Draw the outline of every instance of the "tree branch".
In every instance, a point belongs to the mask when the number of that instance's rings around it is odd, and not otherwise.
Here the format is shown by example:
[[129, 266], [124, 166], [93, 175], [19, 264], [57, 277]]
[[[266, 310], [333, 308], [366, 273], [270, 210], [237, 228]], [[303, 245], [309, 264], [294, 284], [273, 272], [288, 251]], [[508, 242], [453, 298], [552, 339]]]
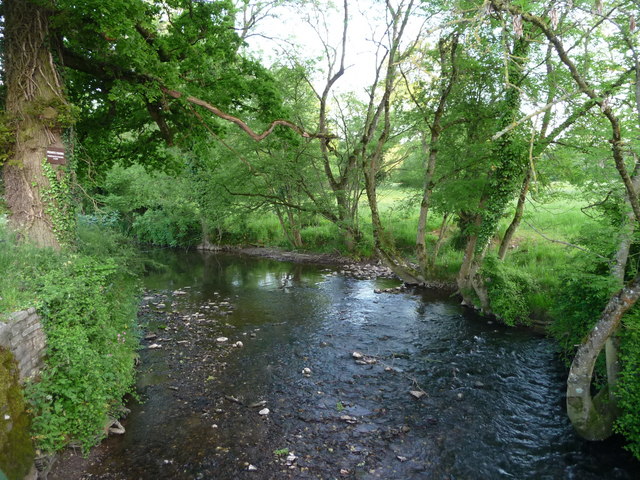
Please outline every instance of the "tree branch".
[[160, 89], [166, 94], [174, 98], [178, 99], [182, 98], [188, 102], [202, 107], [224, 120], [228, 121], [237, 125], [255, 141], [260, 141], [269, 136], [278, 125], [285, 126], [291, 129], [304, 138], [319, 138], [323, 139], [332, 138], [336, 138], [335, 136], [326, 134], [316, 134], [307, 132], [297, 125], [289, 121], [280, 119], [272, 121], [269, 127], [261, 133], [256, 133], [242, 120], [225, 112], [203, 100], [192, 96], [186, 96], [180, 92], [161, 86]]

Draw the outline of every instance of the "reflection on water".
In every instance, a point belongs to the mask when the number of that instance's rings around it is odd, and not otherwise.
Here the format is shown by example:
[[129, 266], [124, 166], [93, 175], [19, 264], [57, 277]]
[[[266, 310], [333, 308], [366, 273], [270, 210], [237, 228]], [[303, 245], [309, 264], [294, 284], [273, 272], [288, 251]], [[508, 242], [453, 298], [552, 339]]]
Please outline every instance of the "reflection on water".
[[[239, 478], [250, 464], [258, 466], [255, 478], [338, 478], [341, 470], [354, 478], [415, 479], [433, 478], [462, 479], [638, 479], [638, 465], [614, 442], [591, 444], [576, 438], [563, 412], [564, 372], [549, 341], [524, 331], [504, 328], [467, 312], [450, 299], [431, 293], [374, 295], [374, 288], [386, 288], [393, 283], [357, 280], [336, 275], [324, 268], [236, 256], [164, 251], [153, 254], [155, 259], [169, 266], [148, 276], [147, 288], [167, 293], [167, 309], [181, 313], [189, 305], [231, 305], [226, 315], [204, 309], [204, 317], [216, 317], [215, 328], [201, 322], [199, 339], [213, 351], [217, 334], [243, 340], [245, 346], [228, 354], [226, 369], [212, 373], [211, 387], [202, 387], [195, 399], [171, 390], [171, 376], [168, 349], [144, 353], [143, 361], [148, 373], [140, 378], [146, 401], [133, 409], [124, 438], [110, 439], [110, 457], [93, 470], [94, 478]], [[269, 416], [260, 419], [254, 411], [224, 403], [225, 394], [246, 402], [264, 399], [271, 410]], [[278, 464], [273, 451], [285, 447], [299, 458], [291, 468]], [[377, 361], [358, 365], [352, 355], [355, 350]], [[408, 392], [421, 389], [427, 394], [418, 400]], [[188, 295], [177, 297], [170, 292], [185, 287]], [[304, 367], [312, 370], [308, 377], [301, 374]]]

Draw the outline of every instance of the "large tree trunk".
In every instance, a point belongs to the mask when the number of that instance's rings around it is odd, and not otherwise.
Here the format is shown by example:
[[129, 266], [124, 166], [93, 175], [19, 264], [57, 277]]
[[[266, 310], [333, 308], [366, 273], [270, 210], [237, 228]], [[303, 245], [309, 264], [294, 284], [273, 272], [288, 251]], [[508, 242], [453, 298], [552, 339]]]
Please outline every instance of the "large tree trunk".
[[22, 236], [40, 246], [59, 248], [61, 243], [55, 231], [62, 229], [63, 225], [55, 225], [55, 209], [59, 207], [53, 195], [46, 198], [51, 185], [43, 169], [47, 148], [51, 146], [62, 146], [60, 122], [61, 115], [69, 113], [62, 93], [63, 89], [50, 52], [48, 40], [48, 14], [42, 6], [25, 0], [5, 0], [5, 55], [4, 59], [7, 85], [6, 112], [16, 131], [12, 154], [3, 169], [7, 203], [10, 210], [10, 226]]
[[[480, 308], [487, 313], [490, 313], [490, 309], [487, 295], [483, 288], [477, 292], [477, 287], [484, 287], [484, 285], [477, 277], [478, 273], [483, 261], [486, 249], [478, 245], [481, 240], [478, 232], [482, 223], [482, 213], [477, 213], [470, 228], [470, 232], [467, 239], [462, 263], [456, 279], [459, 293], [462, 297], [462, 305], [474, 306], [476, 303], [476, 299], [480, 300]], [[481, 199], [479, 210], [482, 211], [484, 199]]]

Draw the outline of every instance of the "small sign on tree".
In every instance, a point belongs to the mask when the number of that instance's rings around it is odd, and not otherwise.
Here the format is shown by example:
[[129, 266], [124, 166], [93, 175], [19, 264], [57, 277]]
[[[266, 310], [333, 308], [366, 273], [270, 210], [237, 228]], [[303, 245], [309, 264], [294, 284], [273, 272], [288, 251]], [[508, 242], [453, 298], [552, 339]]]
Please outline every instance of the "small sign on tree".
[[55, 146], [47, 147], [46, 154], [47, 161], [51, 164], [58, 165], [62, 165], [66, 164], [65, 150], [64, 147]]

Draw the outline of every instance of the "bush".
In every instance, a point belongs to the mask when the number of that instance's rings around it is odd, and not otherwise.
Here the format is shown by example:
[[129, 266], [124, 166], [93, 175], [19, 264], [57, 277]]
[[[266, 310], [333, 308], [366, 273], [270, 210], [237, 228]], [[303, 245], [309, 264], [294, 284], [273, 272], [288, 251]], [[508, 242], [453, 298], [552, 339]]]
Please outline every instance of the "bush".
[[39, 382], [27, 385], [26, 393], [33, 419], [32, 431], [37, 447], [46, 452], [55, 451], [72, 442], [79, 444], [85, 450], [101, 439], [107, 416], [118, 411], [125, 394], [131, 390], [134, 378], [134, 363], [138, 341], [136, 329], [137, 281], [131, 269], [136, 264], [121, 238], [107, 230], [88, 227], [81, 228], [78, 251], [57, 252], [14, 242], [10, 235], [0, 225], [0, 238], [4, 245], [0, 252], [0, 268], [7, 274], [0, 286], [0, 312], [7, 313], [29, 306], [36, 306], [47, 336], [47, 355]]
[[556, 340], [567, 363], [573, 358], [577, 345], [581, 344], [598, 319], [611, 294], [616, 288], [616, 281], [609, 275], [602, 275], [599, 271], [599, 267], [582, 256], [576, 256], [572, 266], [567, 265], [564, 274], [560, 279], [560, 283], [563, 287], [556, 292], [552, 314], [554, 321], [548, 330]]
[[27, 391], [35, 416], [33, 423], [34, 436], [40, 448], [46, 451], [56, 451], [73, 440], [86, 449], [101, 439], [101, 431], [107, 417], [118, 409], [125, 394], [129, 392], [134, 379], [134, 353], [138, 342], [135, 327], [136, 302], [131, 293], [133, 285], [130, 277], [116, 266], [112, 259], [100, 259], [79, 255], [64, 262], [60, 268], [48, 272], [43, 278], [38, 310], [41, 315], [48, 342], [47, 367], [43, 370], [40, 382], [30, 385]]
[[623, 327], [620, 334], [621, 339], [619, 359], [622, 365], [619, 380], [617, 396], [621, 413], [615, 425], [615, 430], [625, 436], [628, 443], [626, 447], [635, 457], [640, 459], [640, 402], [640, 312], [637, 307], [623, 318]]
[[530, 307], [527, 301], [528, 294], [537, 287], [534, 279], [525, 273], [507, 265], [494, 256], [487, 256], [483, 266], [482, 273], [489, 296], [492, 311], [508, 325], [512, 326], [518, 324], [526, 325], [530, 323]]

